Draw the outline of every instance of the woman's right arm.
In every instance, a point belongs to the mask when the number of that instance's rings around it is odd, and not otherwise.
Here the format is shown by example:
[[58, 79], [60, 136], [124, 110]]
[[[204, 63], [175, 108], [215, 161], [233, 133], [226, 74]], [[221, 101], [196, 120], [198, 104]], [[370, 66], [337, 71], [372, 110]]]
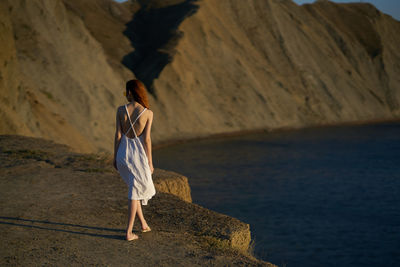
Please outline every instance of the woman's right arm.
[[151, 134], [151, 129], [153, 118], [153, 113], [150, 109], [149, 112], [149, 118], [146, 124], [144, 131], [144, 147], [148, 160], [149, 166], [152, 174], [154, 171], [154, 169], [152, 159], [152, 151]]
[[116, 119], [116, 128], [114, 142], [114, 157], [113, 164], [115, 169], [117, 170], [116, 161], [116, 157], [118, 149], [122, 134], [120, 121], [119, 118], [119, 109], [117, 110]]

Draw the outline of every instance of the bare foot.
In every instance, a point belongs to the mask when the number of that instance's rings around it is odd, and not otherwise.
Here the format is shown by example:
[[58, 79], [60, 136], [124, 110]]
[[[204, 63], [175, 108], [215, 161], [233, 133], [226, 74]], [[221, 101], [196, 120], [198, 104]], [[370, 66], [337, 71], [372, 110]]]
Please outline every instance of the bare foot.
[[147, 227], [142, 227], [142, 231], [143, 233], [148, 232], [152, 231], [151, 230], [151, 229], [147, 224]]
[[146, 232], [151, 231], [151, 230], [146, 221], [145, 220], [143, 224], [142, 222], [142, 232]]
[[126, 240], [129, 241], [135, 240], [139, 238], [136, 234], [131, 233], [129, 234], [130, 233], [126, 234]]

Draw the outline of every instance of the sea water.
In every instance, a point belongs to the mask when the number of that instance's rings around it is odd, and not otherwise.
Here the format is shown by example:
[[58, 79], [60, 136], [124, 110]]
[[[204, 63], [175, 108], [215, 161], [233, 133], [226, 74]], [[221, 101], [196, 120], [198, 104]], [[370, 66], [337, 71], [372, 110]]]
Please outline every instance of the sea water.
[[237, 218], [250, 225], [252, 237], [255, 243], [254, 254], [260, 258], [278, 265], [291, 267], [318, 266], [400, 266], [400, 123], [389, 124], [325, 127], [257, 134], [235, 137], [210, 139], [185, 143], [167, 147], [153, 151], [155, 167], [176, 171], [188, 177], [192, 192], [193, 202], [208, 208]]

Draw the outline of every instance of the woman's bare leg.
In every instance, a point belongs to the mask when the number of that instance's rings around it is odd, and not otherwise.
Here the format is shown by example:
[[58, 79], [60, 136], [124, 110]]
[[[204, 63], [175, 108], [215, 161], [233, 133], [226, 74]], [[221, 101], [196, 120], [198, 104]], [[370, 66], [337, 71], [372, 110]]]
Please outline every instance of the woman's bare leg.
[[138, 237], [138, 236], [132, 233], [133, 229], [134, 219], [135, 221], [135, 216], [137, 212], [137, 206], [138, 208], [137, 201], [138, 200], [128, 200], [128, 211], [129, 215], [127, 227], [126, 232], [126, 240], [130, 240], [137, 239]]
[[137, 200], [137, 214], [141, 223], [142, 227], [143, 230], [148, 228], [148, 226], [146, 220], [145, 221], [141, 206], [140, 200]]

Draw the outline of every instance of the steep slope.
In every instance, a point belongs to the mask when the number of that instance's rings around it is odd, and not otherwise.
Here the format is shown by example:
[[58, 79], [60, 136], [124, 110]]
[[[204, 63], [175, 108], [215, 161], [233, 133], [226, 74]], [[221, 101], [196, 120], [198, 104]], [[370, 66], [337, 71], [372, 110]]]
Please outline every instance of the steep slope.
[[400, 51], [396, 48], [400, 40], [400, 23], [366, 3], [340, 4], [325, 1], [299, 6], [289, 0], [244, 1], [236, 0], [161, 0], [133, 1], [119, 4], [111, 0], [70, 0], [38, 1], [8, 0], [0, 2], [0, 93], [0, 133], [11, 133], [48, 138], [69, 145], [80, 152], [97, 151], [112, 151], [115, 109], [126, 101], [123, 96], [124, 82], [136, 76], [145, 81], [148, 86], [151, 107], [155, 115], [153, 138], [155, 144], [175, 139], [182, 139], [221, 133], [262, 128], [297, 127], [319, 124], [399, 118], [400, 84]]
[[[2, 19], [8, 21], [7, 28], [10, 34], [4, 35], [5, 41], [9, 49], [10, 67], [6, 67], [5, 78], [7, 82], [1, 86], [2, 96], [10, 96], [8, 100], [2, 100], [8, 105], [4, 109], [6, 123], [3, 127], [2, 133], [17, 133], [43, 137], [69, 144], [78, 151], [109, 150], [113, 140], [115, 106], [123, 101], [122, 89], [124, 85], [120, 74], [114, 71], [108, 63], [103, 48], [90, 33], [78, 15], [64, 5], [62, 1], [2, 1]], [[7, 64], [8, 60], [4, 58], [2, 64]]]
[[[173, 125], [180, 121], [179, 129], [167, 126], [158, 129], [165, 137], [177, 135], [184, 136], [258, 128], [293, 127], [317, 124], [399, 117], [399, 51], [394, 48], [399, 42], [400, 23], [381, 13], [370, 4], [336, 4], [329, 2], [320, 2], [310, 5], [299, 6], [290, 1], [245, 1], [231, 0], [214, 1], [199, 1], [200, 8], [197, 13], [183, 22], [181, 29], [184, 34], [176, 49], [178, 53], [155, 82], [158, 98], [163, 105], [162, 120], [167, 120]], [[188, 112], [175, 112], [181, 109]]]
[[124, 34], [126, 28], [125, 24], [129, 23], [132, 18], [132, 14], [136, 13], [140, 7], [139, 3], [135, 2], [126, 2], [123, 4], [119, 4], [113, 1], [107, 0], [87, 0], [83, 1], [75, 0], [63, 0], [65, 7], [80, 18], [90, 33], [101, 45], [107, 57], [107, 61], [118, 73], [123, 75], [125, 80], [126, 79], [132, 78], [132, 73], [121, 64], [122, 58], [134, 50], [129, 40]]
[[8, 15], [8, 7], [0, 2], [0, 79], [0, 104], [1, 102], [0, 115], [1, 120], [0, 127], [0, 132], [5, 133], [13, 133], [18, 132], [22, 134], [30, 134], [27, 128], [16, 113], [16, 104], [18, 101], [19, 94], [18, 90], [20, 87], [20, 76], [18, 71], [17, 58], [17, 54], [14, 41], [12, 24]]

